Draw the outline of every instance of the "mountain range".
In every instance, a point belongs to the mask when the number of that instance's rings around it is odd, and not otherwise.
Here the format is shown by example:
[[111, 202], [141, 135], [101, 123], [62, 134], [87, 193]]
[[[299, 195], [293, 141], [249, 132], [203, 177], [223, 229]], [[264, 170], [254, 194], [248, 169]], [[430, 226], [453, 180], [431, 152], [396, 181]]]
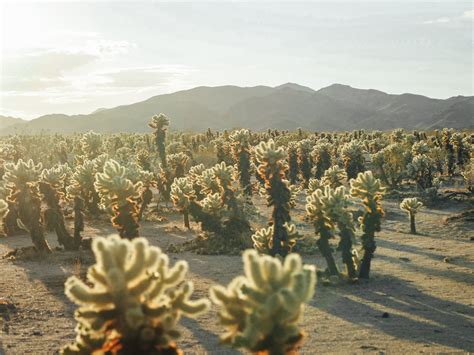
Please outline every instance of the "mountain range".
[[89, 114], [74, 115], [54, 114], [45, 115], [29, 121], [8, 117], [0, 116], [0, 134], [67, 133], [81, 132], [92, 130], [99, 132], [149, 132], [148, 122], [153, 115], [162, 112], [170, 117], [172, 130], [201, 131], [210, 127], [214, 129], [248, 128], [256, 130], [301, 128], [315, 131], [328, 130], [332, 131], [360, 129], [370, 129], [387, 130], [395, 128], [416, 129], [431, 129], [447, 127], [459, 129], [474, 128], [474, 96], [458, 96], [447, 99], [435, 99], [420, 95], [408, 94], [395, 95], [376, 90], [357, 89], [346, 85], [336, 84], [318, 90], [292, 83], [288, 83], [275, 87], [264, 86], [246, 87], [229, 86], [209, 87], [199, 87], [174, 93], [155, 96], [141, 102], [106, 109], [100, 108]]

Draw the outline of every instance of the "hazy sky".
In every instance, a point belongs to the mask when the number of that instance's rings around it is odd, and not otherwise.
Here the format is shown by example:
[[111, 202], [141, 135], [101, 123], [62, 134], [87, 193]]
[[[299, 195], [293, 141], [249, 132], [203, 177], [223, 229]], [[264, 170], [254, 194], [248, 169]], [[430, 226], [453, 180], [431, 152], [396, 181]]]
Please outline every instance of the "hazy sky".
[[1, 21], [0, 46], [0, 113], [25, 118], [32, 118], [49, 113], [88, 113], [100, 107], [109, 107], [136, 102], [158, 94], [204, 85], [211, 86], [231, 84], [243, 86], [266, 85], [274, 86], [287, 82], [294, 82], [317, 89], [336, 82], [362, 88], [374, 88], [391, 93], [411, 92], [439, 98], [461, 95], [473, 95], [473, 29], [474, 13], [471, 0], [460, 2], [451, 0], [434, 2], [416, 1], [340, 1], [295, 3], [251, 2], [132, 2], [113, 1], [77, 2], [29, 2], [0, 0]]

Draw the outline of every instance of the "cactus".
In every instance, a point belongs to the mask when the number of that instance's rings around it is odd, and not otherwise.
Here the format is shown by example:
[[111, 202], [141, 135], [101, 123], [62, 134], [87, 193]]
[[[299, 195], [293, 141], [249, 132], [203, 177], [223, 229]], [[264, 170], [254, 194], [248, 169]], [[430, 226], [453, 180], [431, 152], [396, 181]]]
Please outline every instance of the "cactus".
[[357, 278], [357, 266], [354, 257], [355, 252], [352, 247], [352, 240], [355, 239], [355, 230], [352, 213], [348, 209], [353, 203], [346, 191], [345, 187], [341, 186], [334, 189], [326, 188], [323, 200], [323, 208], [324, 212], [329, 218], [338, 228], [340, 236], [340, 240], [338, 248], [342, 253], [342, 258], [343, 262], [346, 266], [347, 275], [351, 279]]
[[[254, 248], [260, 253], [265, 254], [270, 254], [273, 246], [272, 244], [273, 240], [274, 229], [272, 225], [266, 228], [262, 228], [253, 234], [251, 238], [252, 238]], [[296, 225], [292, 224], [285, 223], [284, 226], [287, 231], [288, 237], [289, 252], [296, 243], [296, 239], [299, 235], [296, 230]]]
[[100, 155], [102, 147], [102, 135], [94, 132], [90, 131], [83, 135], [80, 141], [82, 146], [82, 150], [85, 154], [88, 159], [93, 159]]
[[380, 176], [385, 185], [393, 189], [397, 188], [407, 174], [407, 167], [410, 161], [411, 156], [409, 153], [401, 143], [393, 143], [376, 153], [372, 154], [372, 161], [380, 173]]
[[324, 189], [325, 184], [324, 184], [319, 180], [315, 178], [311, 178], [308, 185], [306, 192], [307, 195], [312, 195], [312, 193], [319, 189]]
[[170, 154], [168, 157], [168, 162], [169, 168], [171, 168], [173, 173], [173, 177], [176, 178], [184, 177], [186, 165], [189, 161], [189, 157], [184, 153], [180, 152], [175, 154]]
[[474, 155], [470, 160], [469, 164], [466, 165], [465, 169], [462, 173], [464, 180], [468, 190], [472, 194], [474, 194]]
[[315, 162], [315, 176], [317, 179], [321, 179], [324, 173], [331, 165], [331, 145], [325, 140], [319, 142], [315, 145], [311, 154], [314, 162]]
[[239, 178], [240, 186], [248, 196], [252, 194], [251, 175], [251, 162], [250, 158], [251, 154], [250, 139], [250, 135], [249, 130], [243, 129], [237, 131], [230, 136], [232, 151], [233, 151], [234, 159], [237, 163]]
[[444, 128], [442, 132], [442, 145], [443, 145], [446, 152], [447, 158], [447, 171], [449, 176], [452, 176], [454, 174], [455, 156], [454, 152], [455, 154], [453, 143], [451, 138], [453, 131], [452, 129], [448, 129]]
[[165, 145], [167, 127], [168, 127], [170, 121], [168, 117], [162, 113], [158, 115], [154, 115], [150, 123], [149, 122], [149, 127], [154, 129], [153, 135], [155, 136], [155, 143], [157, 147], [158, 153], [161, 160], [161, 164], [165, 170], [167, 166], [167, 161]]
[[274, 355], [282, 355], [295, 353], [304, 336], [303, 332], [298, 328], [297, 323], [303, 315], [304, 303], [309, 301], [313, 296], [316, 283], [316, 272], [314, 266], [303, 266], [301, 258], [298, 254], [290, 254], [283, 263], [276, 258], [267, 255], [259, 256], [255, 250], [246, 250], [243, 255], [244, 269], [244, 276], [237, 276], [227, 287], [219, 286], [212, 287], [210, 292], [212, 302], [219, 306], [219, 316], [221, 324], [226, 328], [226, 333], [221, 336], [221, 341], [236, 348], [244, 348], [254, 353]]
[[400, 207], [400, 209], [408, 213], [410, 221], [410, 230], [412, 234], [417, 234], [416, 226], [415, 221], [415, 217], [419, 210], [423, 207], [423, 203], [422, 203], [416, 198], [406, 198], [401, 202]]
[[126, 173], [126, 169], [114, 160], [108, 160], [104, 166], [102, 173], [97, 173], [96, 176], [95, 186], [100, 196], [103, 206], [112, 213], [111, 223], [119, 232], [120, 236], [128, 239], [138, 237], [139, 233], [138, 216], [138, 206], [137, 202], [142, 184], [141, 182], [133, 184], [129, 179], [125, 178]]
[[434, 165], [432, 160], [426, 154], [414, 156], [412, 162], [408, 166], [408, 175], [413, 179], [414, 179], [420, 189], [423, 190], [433, 187], [433, 177]]
[[8, 200], [13, 203], [18, 214], [19, 220], [24, 228], [29, 231], [31, 238], [36, 249], [40, 252], [52, 252], [45, 238], [43, 228], [41, 224], [41, 201], [38, 187], [38, 183], [42, 167], [41, 163], [35, 164], [31, 159], [26, 163], [20, 158], [17, 163], [8, 163], [4, 165], [5, 173], [3, 178], [6, 183], [6, 186], [11, 192]]
[[41, 174], [41, 180], [39, 183], [39, 189], [48, 208], [44, 211], [45, 219], [56, 233], [58, 239], [58, 243], [63, 246], [67, 250], [76, 250], [80, 247], [81, 239], [79, 238], [73, 238], [68, 232], [66, 227], [63, 213], [61, 209], [60, 202], [64, 195], [63, 190], [66, 173], [61, 167], [56, 167], [49, 169], [44, 169]]
[[287, 156], [289, 168], [288, 171], [288, 178], [290, 182], [291, 185], [295, 185], [297, 183], [298, 179], [298, 159], [297, 150], [298, 146], [297, 143], [293, 142], [289, 142], [287, 149], [288, 151], [288, 158]]
[[298, 164], [300, 173], [303, 183], [303, 188], [307, 188], [309, 181], [311, 177], [311, 171], [312, 167], [311, 165], [310, 156], [312, 145], [311, 141], [309, 139], [305, 139], [299, 142], [297, 151], [298, 157]]
[[79, 306], [75, 313], [75, 317], [78, 322], [76, 342], [62, 349], [63, 354], [115, 353], [120, 354], [181, 354], [174, 343], [180, 334], [176, 326], [182, 315], [194, 317], [206, 311], [210, 307], [207, 299], [189, 300], [193, 290], [193, 285], [190, 281], [182, 283], [189, 267], [185, 261], [179, 261], [173, 267], [169, 267], [169, 259], [158, 247], [150, 246], [145, 238], [137, 238], [132, 241], [122, 239], [115, 235], [105, 238], [100, 237], [92, 241], [92, 248], [97, 262], [88, 269], [87, 284], [75, 276], [70, 277], [65, 284], [65, 292], [69, 299]]
[[100, 198], [95, 188], [95, 175], [97, 171], [98, 161], [90, 160], [85, 160], [82, 165], [77, 166], [71, 178], [71, 185], [66, 188], [69, 197], [82, 199], [87, 210], [91, 215], [96, 216], [100, 213], [99, 204]]
[[290, 250], [287, 229], [283, 226], [291, 221], [290, 213], [291, 191], [290, 192], [288, 181], [284, 179], [288, 167], [284, 159], [287, 155], [285, 151], [281, 147], [277, 148], [273, 140], [271, 139], [267, 142], [261, 142], [255, 149], [256, 158], [259, 163], [258, 170], [259, 174], [265, 181], [265, 187], [267, 194], [267, 206], [273, 206], [272, 216], [273, 234], [271, 256], [278, 254], [282, 256], [286, 256]]
[[9, 212], [9, 206], [7, 202], [5, 200], [1, 199], [0, 200], [0, 235], [4, 236], [5, 235], [4, 224], [5, 223], [4, 220], [5, 218]]
[[189, 217], [189, 206], [191, 201], [195, 199], [195, 193], [191, 182], [189, 178], [176, 178], [173, 183], [171, 187], [171, 198], [175, 207], [183, 213], [184, 222], [184, 226], [190, 230]]
[[364, 252], [359, 270], [359, 277], [368, 279], [370, 274], [371, 261], [376, 249], [375, 233], [380, 231], [381, 219], [384, 215], [380, 200], [385, 189], [381, 184], [379, 179], [375, 178], [370, 170], [363, 173], [359, 173], [357, 178], [350, 181], [351, 188], [350, 192], [352, 196], [361, 199], [365, 209], [364, 215], [359, 218], [359, 222], [363, 233], [362, 238], [363, 252]]
[[352, 141], [342, 146], [341, 153], [348, 179], [355, 178], [357, 174], [365, 170], [365, 162], [364, 155], [365, 151], [363, 146], [357, 141]]
[[343, 185], [347, 180], [348, 177], [346, 171], [337, 165], [334, 166], [329, 168], [325, 171], [323, 176], [321, 180], [322, 185], [327, 185], [334, 189], [338, 187]]
[[140, 170], [139, 175], [139, 179], [142, 183], [142, 186], [140, 194], [140, 202], [141, 200], [140, 208], [138, 214], [138, 221], [141, 221], [143, 214], [148, 206], [152, 202], [153, 194], [151, 188], [156, 187], [157, 183], [154, 174], [148, 171], [144, 170]]
[[328, 197], [330, 189], [331, 190], [329, 186], [325, 186], [324, 190], [319, 189], [317, 190], [307, 197], [306, 204], [306, 212], [310, 221], [312, 221], [315, 228], [315, 233], [319, 235], [317, 243], [318, 248], [325, 259], [328, 267], [327, 272], [332, 276], [338, 276], [339, 272], [337, 266], [333, 257], [332, 250], [330, 246], [330, 239], [334, 238], [335, 223], [325, 211], [325, 201]]

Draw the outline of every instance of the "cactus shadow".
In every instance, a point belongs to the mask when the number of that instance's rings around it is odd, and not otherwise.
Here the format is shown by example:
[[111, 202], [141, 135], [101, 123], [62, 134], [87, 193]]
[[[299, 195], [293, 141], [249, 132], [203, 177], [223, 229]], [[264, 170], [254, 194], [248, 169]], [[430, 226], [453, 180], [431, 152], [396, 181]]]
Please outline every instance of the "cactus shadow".
[[[181, 325], [191, 331], [194, 337], [205, 350], [210, 354], [214, 354], [231, 355], [240, 354], [240, 352], [236, 350], [230, 348], [226, 348], [222, 347], [219, 343], [219, 337], [214, 333], [210, 331], [203, 328], [197, 320], [185, 317], [180, 321]], [[186, 354], [186, 348], [183, 348]], [[192, 351], [192, 349], [187, 349]]]
[[[446, 346], [468, 352], [474, 351], [474, 338], [468, 335], [474, 331], [474, 324], [472, 320], [474, 315], [474, 308], [466, 305], [441, 299], [427, 294], [413, 286], [409, 282], [393, 277], [384, 277], [384, 279], [343, 288], [321, 290], [327, 299], [336, 299], [332, 303], [318, 304], [318, 297], [313, 300], [312, 305], [322, 311], [354, 324], [364, 327], [374, 329], [397, 338], [425, 344], [431, 343]], [[389, 313], [383, 317], [384, 312]]]

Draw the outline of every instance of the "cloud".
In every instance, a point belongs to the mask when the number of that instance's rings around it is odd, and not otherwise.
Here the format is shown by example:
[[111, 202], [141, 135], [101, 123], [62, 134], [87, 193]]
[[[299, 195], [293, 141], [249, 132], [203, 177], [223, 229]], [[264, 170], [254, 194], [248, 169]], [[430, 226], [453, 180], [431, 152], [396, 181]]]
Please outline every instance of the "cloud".
[[436, 19], [423, 21], [422, 24], [442, 24], [451, 23], [455, 22], [456, 23], [468, 21], [474, 21], [474, 10], [468, 10], [463, 12], [464, 13], [459, 16], [449, 17], [441, 17]]

